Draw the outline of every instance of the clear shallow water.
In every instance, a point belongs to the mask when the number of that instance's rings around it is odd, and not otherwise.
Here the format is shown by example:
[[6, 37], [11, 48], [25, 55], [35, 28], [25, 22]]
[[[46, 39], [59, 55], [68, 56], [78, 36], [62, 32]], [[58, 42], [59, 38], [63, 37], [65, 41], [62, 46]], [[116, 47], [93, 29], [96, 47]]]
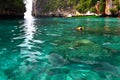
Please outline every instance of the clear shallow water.
[[[26, 20], [0, 20], [0, 80], [120, 80], [120, 19], [114, 18], [40, 18], [42, 19]], [[78, 26], [84, 26], [85, 30], [81, 32], [74, 29]]]

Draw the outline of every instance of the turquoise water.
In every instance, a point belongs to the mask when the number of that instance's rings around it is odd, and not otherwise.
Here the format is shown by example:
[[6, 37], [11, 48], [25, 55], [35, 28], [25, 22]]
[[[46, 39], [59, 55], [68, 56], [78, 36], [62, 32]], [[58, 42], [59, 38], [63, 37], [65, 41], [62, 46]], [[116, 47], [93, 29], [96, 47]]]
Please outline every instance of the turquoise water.
[[[120, 80], [120, 19], [116, 18], [39, 18], [41, 19], [25, 20], [0, 20], [0, 80]], [[78, 31], [74, 28], [78, 27], [79, 26], [85, 27], [83, 31]]]

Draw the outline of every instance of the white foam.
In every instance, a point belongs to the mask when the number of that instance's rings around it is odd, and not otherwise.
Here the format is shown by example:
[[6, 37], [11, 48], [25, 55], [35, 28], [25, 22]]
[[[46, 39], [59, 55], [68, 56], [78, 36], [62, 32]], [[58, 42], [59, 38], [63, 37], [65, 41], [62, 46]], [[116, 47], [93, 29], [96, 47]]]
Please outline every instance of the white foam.
[[24, 18], [27, 19], [31, 19], [32, 17], [32, 0], [24, 0], [25, 8], [26, 8], [26, 12], [24, 14]]

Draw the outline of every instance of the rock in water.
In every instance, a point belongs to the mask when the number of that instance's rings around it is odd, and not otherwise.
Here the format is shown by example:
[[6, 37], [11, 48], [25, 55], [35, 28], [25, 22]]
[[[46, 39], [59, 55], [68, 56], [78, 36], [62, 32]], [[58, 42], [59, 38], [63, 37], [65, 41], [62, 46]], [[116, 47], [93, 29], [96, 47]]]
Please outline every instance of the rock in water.
[[103, 72], [101, 71], [107, 72], [111, 74], [116, 77], [120, 78], [120, 68], [113, 65], [107, 62], [99, 62], [101, 63], [94, 64], [94, 68], [95, 66], [94, 70], [96, 71]]
[[58, 66], [66, 64], [67, 62], [63, 57], [55, 53], [53, 53], [48, 56], [48, 60], [50, 63], [51, 64], [54, 66]]

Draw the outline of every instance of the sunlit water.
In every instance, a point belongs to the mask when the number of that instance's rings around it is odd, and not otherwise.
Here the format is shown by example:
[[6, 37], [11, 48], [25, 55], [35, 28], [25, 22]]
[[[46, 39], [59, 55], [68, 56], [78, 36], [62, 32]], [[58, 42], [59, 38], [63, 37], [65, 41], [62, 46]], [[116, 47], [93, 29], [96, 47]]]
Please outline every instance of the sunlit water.
[[[120, 19], [114, 18], [40, 18], [42, 19], [22, 20], [0, 20], [0, 80], [120, 80]], [[82, 26], [85, 28], [84, 31], [77, 31], [74, 29], [78, 26]]]

